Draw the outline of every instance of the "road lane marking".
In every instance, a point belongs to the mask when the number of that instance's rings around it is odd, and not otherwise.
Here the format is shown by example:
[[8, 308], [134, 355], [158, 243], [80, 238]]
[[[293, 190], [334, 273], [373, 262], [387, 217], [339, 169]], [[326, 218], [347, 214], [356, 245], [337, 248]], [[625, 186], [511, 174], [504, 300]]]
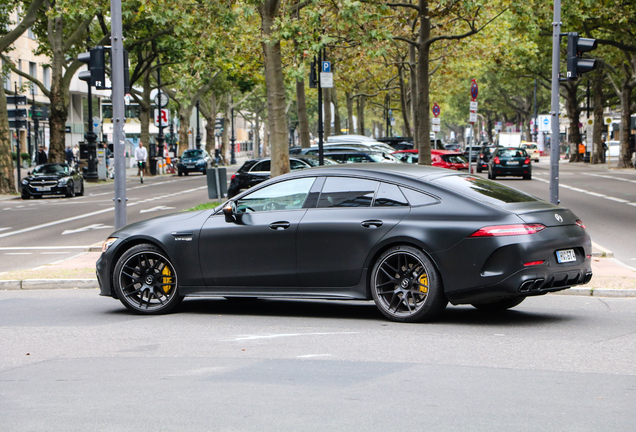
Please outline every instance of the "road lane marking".
[[311, 336], [332, 335], [357, 334], [359, 332], [330, 332], [328, 333], [307, 333], [285, 334], [259, 335], [247, 335], [228, 340], [223, 340], [228, 342], [237, 341], [259, 340], [266, 339], [271, 339], [285, 337]]
[[93, 224], [88, 226], [76, 229], [63, 231], [61, 235], [65, 235], [72, 234], [89, 231], [94, 230], [113, 228], [113, 226], [109, 226], [102, 224]]
[[68, 254], [72, 252], [41, 252], [42, 255], [47, 255], [64, 254]]
[[[636, 203], [628, 201], [623, 199], [605, 195], [585, 190], [574, 187], [560, 183], [559, 186], [561, 188], [567, 189], [606, 199], [621, 203], [624, 203], [629, 205], [636, 206]], [[536, 178], [536, 180], [541, 181], [547, 183], [551, 181], [542, 179]]]
[[2, 227], [1, 229], [0, 227], [0, 231], [2, 231], [7, 230], [12, 228], [10, 227]]
[[582, 173], [583, 175], [592, 176], [610, 179], [627, 182], [636, 183], [636, 180], [627, 179], [615, 177], [607, 175], [600, 174], [586, 173]]
[[86, 249], [92, 246], [31, 246], [33, 247], [25, 246], [20, 247], [0, 247], [0, 251], [11, 250], [39, 250], [60, 249]]
[[16, 252], [16, 253], [15, 253], [8, 252], [4, 254], [7, 255], [31, 255], [34, 253], [20, 253]]
[[140, 213], [154, 212], [156, 211], [167, 210], [171, 210], [176, 208], [174, 207], [159, 206], [149, 209], [140, 210]]
[[[1, 234], [0, 233], [0, 238], [6, 237], [31, 231], [52, 226], [101, 214], [114, 211], [114, 207], [84, 214], [47, 223]], [[157, 197], [151, 198], [133, 203], [128, 203], [126, 207], [130, 207], [148, 202], [193, 192], [206, 189], [208, 185], [204, 186]]]

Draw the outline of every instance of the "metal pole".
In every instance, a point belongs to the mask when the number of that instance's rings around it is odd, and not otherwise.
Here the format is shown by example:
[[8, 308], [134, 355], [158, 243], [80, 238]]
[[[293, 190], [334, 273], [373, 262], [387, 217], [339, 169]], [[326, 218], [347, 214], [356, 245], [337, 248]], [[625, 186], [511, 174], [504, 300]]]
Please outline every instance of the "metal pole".
[[235, 139], [234, 118], [234, 114], [233, 97], [231, 100], [232, 105], [231, 110], [231, 155], [230, 164], [232, 165], [237, 163], [235, 156]]
[[[28, 133], [28, 144], [29, 150], [28, 148], [29, 156], [30, 160], [33, 160], [33, 147], [31, 142], [31, 138], [30, 121], [28, 123], [29, 128]], [[34, 87], [32, 84], [31, 89], [32, 97], [31, 110], [30, 108], [31, 114], [31, 121], [32, 119], [35, 123], [35, 109]], [[34, 136], [34, 141], [37, 142], [36, 138]], [[35, 130], [35, 125], [34, 128]]]
[[537, 101], [537, 80], [535, 77], [534, 84], [534, 112], [533, 131], [532, 133], [533, 137], [533, 141], [536, 143], [538, 139], [538, 128], [537, 119], [538, 115], [537, 110], [538, 110]]
[[98, 178], [97, 170], [96, 147], [96, 135], [93, 130], [92, 96], [92, 86], [90, 80], [88, 83], [88, 132], [84, 135], [87, 142], [88, 156], [88, 168], [84, 178], [91, 180], [97, 180]]
[[201, 147], [201, 137], [200, 133], [199, 114], [199, 104], [200, 104], [199, 100], [197, 100], [196, 105], [196, 149], [200, 149]]
[[320, 166], [324, 165], [324, 156], [323, 137], [324, 131], [322, 106], [323, 104], [322, 90], [320, 78], [320, 73], [322, 70], [322, 50], [320, 50], [318, 57], [317, 66], [319, 70], [317, 74], [318, 104], [318, 144], [319, 164]]
[[561, 0], [554, 0], [553, 29], [552, 75], [551, 98], [551, 137], [550, 160], [550, 203], [557, 205], [560, 203], [559, 196], [559, 165], [560, 149], [559, 126], [559, 81], [560, 59], [560, 45], [561, 17]]
[[14, 81], [14, 93], [15, 113], [14, 120], [15, 124], [16, 136], [16, 152], [17, 156], [16, 160], [17, 170], [17, 186], [19, 191], [21, 192], [21, 168], [20, 163], [21, 155], [19, 127], [18, 104], [18, 97], [17, 82]]
[[123, 44], [122, 23], [121, 0], [111, 0], [111, 27], [112, 35], [111, 39], [112, 53], [112, 95], [113, 115], [114, 171], [115, 175], [114, 182], [115, 224], [115, 228], [118, 229], [126, 225], [126, 178], [125, 155], [125, 137], [124, 130], [125, 118], [124, 95], [124, 59]]
[[163, 131], [164, 126], [163, 125], [162, 109], [163, 109], [161, 97], [162, 94], [161, 89], [161, 67], [158, 67], [158, 90], [159, 112], [159, 132], [157, 138], [157, 144], [158, 142], [157, 151], [158, 155], [155, 155], [157, 159], [162, 159], [164, 154], [164, 143], [165, 139]]

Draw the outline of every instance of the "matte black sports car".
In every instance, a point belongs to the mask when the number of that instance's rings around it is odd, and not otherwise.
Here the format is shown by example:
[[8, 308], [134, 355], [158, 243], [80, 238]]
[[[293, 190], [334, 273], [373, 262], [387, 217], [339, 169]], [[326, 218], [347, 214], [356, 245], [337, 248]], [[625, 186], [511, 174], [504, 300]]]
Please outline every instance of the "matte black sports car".
[[191, 172], [200, 172], [205, 175], [207, 169], [208, 163], [212, 160], [207, 151], [199, 149], [191, 149], [185, 151], [177, 164], [177, 171], [179, 176], [187, 175]]
[[572, 212], [488, 179], [438, 168], [401, 164], [351, 164], [300, 170], [263, 182], [213, 210], [179, 213], [131, 224], [111, 234], [96, 265], [101, 295], [117, 298], [130, 310], [150, 315], [173, 310], [185, 296], [270, 297], [374, 300], [380, 311], [391, 320], [406, 322], [429, 320], [440, 315], [449, 301], [453, 304], [470, 304], [484, 310], [503, 310], [520, 304], [525, 298], [587, 283], [591, 278], [591, 241], [582, 222]]
[[82, 174], [65, 163], [53, 163], [37, 166], [27, 177], [22, 180], [21, 189], [21, 199], [40, 198], [45, 195], [62, 195], [67, 197], [80, 196], [84, 194], [84, 182]]

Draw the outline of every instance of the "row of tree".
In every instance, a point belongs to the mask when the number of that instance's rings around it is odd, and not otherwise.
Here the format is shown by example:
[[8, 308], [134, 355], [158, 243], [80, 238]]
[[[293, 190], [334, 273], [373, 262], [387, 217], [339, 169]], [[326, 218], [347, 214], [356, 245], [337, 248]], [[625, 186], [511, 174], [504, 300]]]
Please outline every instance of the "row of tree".
[[[430, 164], [430, 106], [433, 99], [442, 106], [443, 129], [461, 133], [468, 120], [469, 85], [472, 77], [480, 83], [479, 111], [491, 132], [495, 121], [514, 121], [529, 126], [532, 115], [534, 79], [539, 82], [538, 103], [544, 113], [549, 105], [552, 9], [539, 0], [440, 0], [436, 1], [304, 0], [135, 0], [123, 2], [124, 46], [130, 52], [132, 95], [140, 107], [141, 141], [150, 143], [149, 126], [152, 107], [150, 96], [161, 72], [163, 90], [171, 97], [171, 108], [180, 118], [179, 142], [187, 143], [189, 120], [198, 100], [207, 124], [207, 137], [214, 136], [214, 119], [220, 115], [228, 118], [232, 107], [241, 110], [257, 131], [264, 122], [273, 176], [289, 171], [288, 132], [297, 127], [302, 145], [309, 146], [309, 132], [317, 129], [316, 90], [308, 88], [309, 65], [323, 49], [335, 72], [335, 89], [324, 89], [325, 133], [330, 134], [332, 117], [336, 134], [343, 130], [343, 117], [350, 132], [355, 127], [361, 133], [383, 126], [387, 108], [397, 113], [398, 128], [405, 135], [412, 135], [421, 154], [420, 163]], [[110, 44], [109, 2], [102, 0], [5, 0], [0, 18], [0, 54], [5, 62], [4, 74], [11, 70], [34, 83], [50, 101], [50, 160], [62, 162], [65, 142], [64, 129], [68, 114], [70, 80], [81, 65], [76, 56], [93, 46]], [[630, 3], [587, 0], [563, 6], [564, 31], [576, 31], [599, 40], [602, 48], [592, 53], [600, 59], [600, 70], [590, 77], [596, 118], [601, 118], [603, 106], [619, 104], [622, 115], [620, 164], [629, 165], [628, 143], [633, 88], [636, 84], [636, 45], [630, 28], [636, 12]], [[12, 43], [30, 27], [36, 36], [39, 54], [47, 54], [52, 72], [50, 90], [40, 81], [19, 70], [8, 56]], [[0, 87], [0, 193], [14, 190], [5, 90]], [[584, 93], [581, 80], [564, 83], [561, 87], [567, 115], [571, 120], [570, 145], [580, 143], [578, 120]], [[601, 122], [595, 122], [595, 143], [600, 144]], [[227, 126], [224, 130], [222, 151], [227, 154]], [[600, 159], [600, 148], [594, 147], [593, 163]], [[18, 12], [18, 20], [10, 23], [9, 12]], [[210, 138], [206, 144], [211, 151], [214, 143]]]

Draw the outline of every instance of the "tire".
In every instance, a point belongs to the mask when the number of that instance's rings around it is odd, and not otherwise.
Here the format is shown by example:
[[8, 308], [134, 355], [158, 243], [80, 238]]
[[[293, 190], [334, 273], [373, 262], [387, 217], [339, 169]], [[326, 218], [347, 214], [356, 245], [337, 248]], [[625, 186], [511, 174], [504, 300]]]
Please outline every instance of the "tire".
[[402, 322], [420, 322], [433, 320], [443, 312], [448, 302], [444, 294], [439, 273], [429, 258], [419, 249], [409, 246], [397, 246], [387, 250], [376, 261], [371, 272], [370, 289], [376, 305], [382, 314], [393, 321]]
[[178, 171], [178, 176], [182, 176], [183, 174], [183, 172], [182, 171]]
[[28, 200], [32, 197], [31, 196], [28, 192], [22, 192], [21, 195], [21, 199], [24, 200]]
[[124, 306], [135, 313], [148, 315], [168, 313], [176, 308], [184, 297], [179, 295], [177, 274], [171, 262], [157, 246], [149, 244], [139, 244], [126, 251], [117, 261], [113, 275], [113, 286], [116, 294]]
[[80, 191], [75, 195], [80, 196], [84, 196], [84, 191], [85, 193], [84, 187], [84, 183], [82, 180], [81, 185]]
[[482, 168], [480, 163], [477, 163], [476, 169], [477, 173], [481, 173], [482, 172]]
[[493, 179], [495, 178], [491, 172], [490, 168], [488, 171], [488, 176], [487, 174], [488, 179]]
[[526, 175], [524, 175], [523, 178], [523, 180], [531, 180], [532, 178], [530, 174]]
[[74, 183], [70, 183], [67, 187], [67, 192], [66, 190], [65, 196], [68, 198], [74, 197], [75, 195]]
[[205, 169], [203, 169], [202, 173], [204, 176], [207, 175], [207, 170]]
[[472, 304], [472, 306], [482, 311], [487, 312], [500, 312], [514, 307], [522, 303], [525, 297], [522, 296], [518, 297], [514, 297], [506, 299], [488, 303]]

